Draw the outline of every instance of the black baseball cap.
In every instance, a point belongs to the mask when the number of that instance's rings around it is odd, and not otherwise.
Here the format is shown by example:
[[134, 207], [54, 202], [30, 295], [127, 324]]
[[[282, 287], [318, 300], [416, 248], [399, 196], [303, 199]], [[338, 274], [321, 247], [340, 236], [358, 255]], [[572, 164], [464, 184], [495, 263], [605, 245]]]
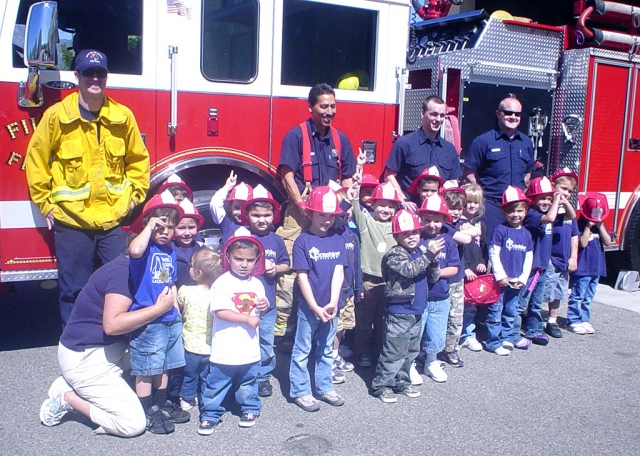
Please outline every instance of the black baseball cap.
[[81, 72], [90, 68], [101, 68], [108, 71], [107, 62], [107, 58], [105, 54], [99, 51], [91, 49], [86, 49], [88, 50], [83, 50], [76, 54], [75, 63], [75, 70]]

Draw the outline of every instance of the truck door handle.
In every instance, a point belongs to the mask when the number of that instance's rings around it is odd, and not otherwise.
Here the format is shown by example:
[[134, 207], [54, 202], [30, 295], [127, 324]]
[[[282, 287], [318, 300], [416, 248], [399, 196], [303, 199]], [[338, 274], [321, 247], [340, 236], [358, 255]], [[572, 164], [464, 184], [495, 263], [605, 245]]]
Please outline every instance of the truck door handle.
[[631, 150], [640, 150], [640, 138], [630, 138], [629, 140], [629, 144], [628, 148]]
[[177, 131], [177, 74], [178, 52], [178, 47], [176, 46], [169, 45], [168, 52], [169, 59], [171, 60], [171, 75], [170, 98], [171, 98], [170, 105], [170, 120], [167, 127], [168, 127], [167, 134], [170, 136], [174, 136]]

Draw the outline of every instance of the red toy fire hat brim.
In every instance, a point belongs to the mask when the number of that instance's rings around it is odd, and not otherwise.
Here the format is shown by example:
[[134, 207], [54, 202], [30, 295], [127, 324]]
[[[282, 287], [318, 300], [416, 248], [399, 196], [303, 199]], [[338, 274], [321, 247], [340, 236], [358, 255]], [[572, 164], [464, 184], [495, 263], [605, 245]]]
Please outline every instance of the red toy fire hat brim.
[[384, 200], [392, 201], [398, 204], [403, 202], [394, 186], [390, 182], [386, 182], [376, 186], [374, 190], [369, 199], [369, 201]]
[[439, 176], [439, 172], [435, 166], [429, 167], [431, 168], [426, 168], [421, 172], [419, 176], [415, 178], [407, 190], [408, 193], [414, 196], [418, 196], [418, 188], [419, 182], [423, 179], [428, 178], [437, 180], [441, 189], [444, 184], [443, 179]]
[[197, 209], [189, 199], [185, 199], [179, 203], [180, 206], [183, 210], [184, 215], [183, 215], [182, 219], [187, 218], [191, 218], [195, 220], [197, 225], [197, 229], [200, 230], [204, 223], [204, 218], [199, 213]]
[[223, 246], [221, 252], [221, 263], [222, 271], [227, 273], [231, 268], [227, 256], [228, 248], [235, 242], [243, 240], [254, 243], [259, 248], [259, 254], [254, 269], [250, 275], [256, 277], [263, 275], [266, 271], [264, 247], [256, 237], [252, 236], [248, 229], [245, 227], [240, 227], [235, 232], [227, 241]]
[[528, 186], [526, 194], [528, 197], [547, 196], [553, 195], [556, 192], [550, 180], [546, 176], [542, 176], [531, 180]]
[[423, 227], [421, 223], [420, 218], [414, 213], [410, 211], [402, 209], [397, 212], [392, 219], [392, 234], [399, 234], [399, 233], [417, 230], [421, 230]]
[[374, 176], [370, 174], [365, 174], [362, 176], [362, 180], [360, 184], [360, 187], [375, 187], [380, 184], [379, 183], [378, 179]]
[[604, 194], [596, 192], [586, 192], [588, 193], [578, 195], [578, 200], [581, 214], [584, 218], [593, 223], [598, 223], [606, 219], [609, 215], [609, 211], [610, 211], [607, 198]]
[[165, 190], [171, 187], [179, 187], [183, 189], [187, 192], [188, 197], [192, 202], [193, 198], [193, 193], [190, 187], [182, 180], [178, 174], [172, 174], [162, 183], [157, 192], [157, 194], [161, 194]]
[[233, 188], [226, 199], [225, 198], [225, 203], [229, 203], [233, 201], [245, 201], [252, 198], [252, 193], [253, 189], [251, 185], [242, 182], [233, 187]]
[[571, 177], [575, 179], [576, 183], [577, 184], [579, 180], [578, 175], [574, 172], [572, 171], [568, 168], [563, 168], [554, 173], [551, 178], [551, 182], [555, 183], [556, 180], [561, 177]]
[[424, 200], [421, 205], [419, 209], [417, 210], [418, 214], [430, 213], [434, 213], [446, 216], [445, 217], [445, 221], [451, 221], [452, 219], [448, 211], [447, 205], [444, 199], [441, 195], [437, 194], [433, 194]]
[[464, 197], [466, 200], [466, 194], [465, 190], [461, 187], [449, 182], [445, 182], [440, 188], [439, 195], [443, 196], [448, 193], [451, 193], [456, 192], [461, 193]]
[[523, 202], [530, 206], [530, 202], [529, 198], [525, 194], [522, 189], [509, 185], [505, 191], [503, 192], [501, 208], [503, 208], [511, 204], [519, 202]]
[[280, 205], [273, 197], [271, 193], [264, 187], [262, 185], [258, 185], [253, 189], [251, 198], [244, 202], [241, 208], [241, 223], [246, 226], [250, 225], [246, 213], [248, 208], [252, 203], [263, 202], [270, 203], [273, 207], [273, 225], [279, 223], [281, 214], [280, 213]]
[[342, 209], [340, 207], [338, 196], [327, 186], [319, 186], [312, 190], [305, 201], [297, 202], [299, 206], [309, 211], [330, 214], [338, 215], [342, 213]]
[[140, 233], [144, 227], [143, 224], [143, 219], [152, 211], [157, 208], [161, 208], [162, 207], [175, 209], [179, 215], [178, 220], [182, 219], [184, 215], [184, 211], [182, 207], [176, 203], [175, 199], [170, 191], [166, 190], [161, 193], [154, 195], [144, 206], [142, 213], [133, 221], [129, 227], [122, 227], [125, 232]]

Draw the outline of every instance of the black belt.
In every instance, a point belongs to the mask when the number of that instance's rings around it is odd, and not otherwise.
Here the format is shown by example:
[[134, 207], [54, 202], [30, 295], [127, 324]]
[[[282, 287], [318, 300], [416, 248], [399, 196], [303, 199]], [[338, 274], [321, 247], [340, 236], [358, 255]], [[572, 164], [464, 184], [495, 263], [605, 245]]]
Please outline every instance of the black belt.
[[499, 205], [503, 204], [502, 203], [502, 198], [496, 198], [485, 196], [484, 199], [489, 202]]

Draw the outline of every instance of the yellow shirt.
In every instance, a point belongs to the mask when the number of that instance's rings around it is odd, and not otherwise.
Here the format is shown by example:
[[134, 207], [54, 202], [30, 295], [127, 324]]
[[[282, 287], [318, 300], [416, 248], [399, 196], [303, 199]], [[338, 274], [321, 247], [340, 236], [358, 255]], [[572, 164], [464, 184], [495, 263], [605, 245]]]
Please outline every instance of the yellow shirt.
[[184, 349], [192, 353], [209, 356], [211, 352], [211, 340], [213, 316], [209, 313], [210, 299], [210, 291], [200, 286], [191, 286], [183, 285], [178, 292], [178, 303], [183, 307], [183, 333]]

